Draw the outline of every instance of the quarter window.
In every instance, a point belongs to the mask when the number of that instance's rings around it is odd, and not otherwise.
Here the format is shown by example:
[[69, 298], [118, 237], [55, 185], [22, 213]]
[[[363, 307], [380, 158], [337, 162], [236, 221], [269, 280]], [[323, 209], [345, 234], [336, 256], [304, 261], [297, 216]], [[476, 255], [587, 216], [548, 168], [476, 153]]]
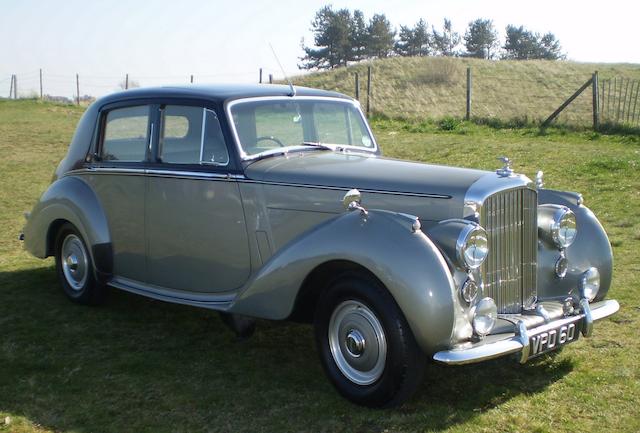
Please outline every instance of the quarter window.
[[136, 106], [112, 110], [107, 113], [102, 151], [102, 159], [107, 160], [133, 162], [138, 162], [146, 159], [146, 151], [149, 140], [149, 106]]
[[215, 112], [201, 107], [185, 106], [166, 106], [162, 112], [162, 126], [160, 138], [160, 151], [159, 156], [162, 162], [177, 164], [210, 164], [223, 166], [228, 164], [229, 158], [219, 121]]

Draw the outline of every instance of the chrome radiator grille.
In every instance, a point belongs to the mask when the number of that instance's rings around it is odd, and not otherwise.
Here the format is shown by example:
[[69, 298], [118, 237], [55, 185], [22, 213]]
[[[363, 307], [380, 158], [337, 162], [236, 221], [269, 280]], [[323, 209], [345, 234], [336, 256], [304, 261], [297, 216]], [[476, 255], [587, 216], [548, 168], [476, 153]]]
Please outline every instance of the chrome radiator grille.
[[492, 297], [496, 302], [499, 313], [519, 313], [530, 298], [536, 296], [537, 238], [537, 192], [526, 187], [499, 192], [487, 198], [482, 207], [480, 215], [480, 223], [486, 229], [488, 236], [489, 254], [482, 266], [482, 274], [485, 288], [484, 296]]

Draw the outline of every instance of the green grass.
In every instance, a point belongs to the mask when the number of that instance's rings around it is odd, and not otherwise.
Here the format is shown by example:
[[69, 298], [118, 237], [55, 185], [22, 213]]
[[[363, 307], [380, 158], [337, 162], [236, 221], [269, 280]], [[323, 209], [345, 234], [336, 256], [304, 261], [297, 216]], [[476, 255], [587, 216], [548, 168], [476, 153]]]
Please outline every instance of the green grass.
[[414, 432], [435, 431], [466, 432], [640, 432], [640, 345], [636, 334], [640, 323], [640, 297], [637, 286], [640, 242], [640, 138], [636, 135], [604, 135], [550, 128], [543, 136], [534, 128], [499, 129], [462, 122], [403, 122], [376, 118], [372, 125], [387, 156], [494, 170], [499, 165], [496, 156], [509, 155], [516, 169], [533, 177], [537, 169], [545, 170], [547, 186], [582, 191], [587, 203], [601, 219], [610, 236], [615, 254], [614, 283], [609, 295], [619, 300], [623, 309], [615, 316], [597, 324], [593, 339], [583, 339], [558, 353], [521, 366], [506, 358], [479, 365], [453, 368], [429, 364], [426, 379], [413, 400], [395, 410], [371, 410], [354, 406], [340, 397], [326, 380], [319, 363], [310, 326], [261, 321], [254, 337], [239, 343], [214, 312], [157, 302], [114, 290], [105, 306], [93, 309], [69, 303], [57, 286], [52, 260], [36, 260], [23, 251], [17, 236], [23, 224], [22, 212], [29, 209], [47, 184], [71, 137], [82, 109], [27, 101], [0, 102], [0, 390], [0, 432], [237, 432]]
[[[366, 105], [366, 80], [367, 66], [373, 66], [371, 107], [374, 112], [391, 118], [416, 119], [438, 119], [445, 116], [464, 117], [466, 104], [466, 67], [472, 67], [472, 115], [479, 119], [496, 119], [529, 123], [539, 122], [545, 119], [591, 77], [592, 72], [598, 70], [600, 81], [611, 78], [640, 79], [640, 64], [605, 64], [534, 60], [528, 61], [490, 61], [486, 60], [434, 57], [393, 57], [301, 76], [293, 77], [294, 84], [333, 90], [355, 96], [354, 72], [359, 72], [361, 91], [360, 101]], [[588, 127], [592, 121], [592, 90], [587, 88], [559, 117], [557, 123]], [[610, 117], [615, 117], [615, 100], [602, 115], [603, 122]]]

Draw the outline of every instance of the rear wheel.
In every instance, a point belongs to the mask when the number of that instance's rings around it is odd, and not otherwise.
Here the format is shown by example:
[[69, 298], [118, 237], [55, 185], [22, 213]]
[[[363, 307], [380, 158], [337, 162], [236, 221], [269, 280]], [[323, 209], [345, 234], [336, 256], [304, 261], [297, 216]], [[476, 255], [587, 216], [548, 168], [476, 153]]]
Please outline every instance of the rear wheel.
[[388, 291], [376, 281], [364, 276], [349, 274], [341, 277], [335, 281], [321, 299], [316, 312], [315, 323], [316, 340], [324, 368], [329, 378], [340, 393], [354, 403], [371, 407], [387, 407], [399, 405], [409, 398], [421, 383], [426, 363], [426, 358], [416, 343], [412, 333], [401, 311]]
[[96, 305], [103, 301], [105, 294], [105, 286], [95, 279], [92, 260], [85, 243], [77, 229], [71, 223], [65, 223], [60, 229], [56, 237], [55, 252], [56, 268], [59, 280], [65, 294], [74, 302], [87, 305]]

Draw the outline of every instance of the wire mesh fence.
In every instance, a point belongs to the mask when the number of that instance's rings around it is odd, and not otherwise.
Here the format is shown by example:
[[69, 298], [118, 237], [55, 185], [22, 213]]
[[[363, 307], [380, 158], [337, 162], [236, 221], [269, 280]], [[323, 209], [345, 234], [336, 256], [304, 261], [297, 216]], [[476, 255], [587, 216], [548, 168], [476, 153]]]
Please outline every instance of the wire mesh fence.
[[[400, 58], [396, 57], [358, 64], [319, 73], [304, 74], [293, 77], [294, 84], [339, 91], [358, 98], [371, 113], [394, 118], [417, 119], [437, 119], [450, 116], [462, 118], [468, 115], [475, 119], [523, 124], [541, 123], [590, 78], [594, 72], [593, 65], [564, 62], [534, 61], [489, 61], [440, 57], [418, 58]], [[225, 82], [270, 82], [276, 74], [281, 77], [280, 70], [261, 68], [255, 71], [243, 71], [232, 74], [139, 75], [134, 74], [106, 75], [60, 74], [36, 69], [0, 78], [0, 97], [22, 97], [41, 98], [64, 103], [89, 103], [96, 97], [128, 88], [175, 84]], [[640, 126], [640, 68], [612, 66], [601, 68], [597, 91], [598, 114], [600, 123], [620, 124], [635, 127]], [[594, 98], [591, 91], [583, 91], [554, 119], [554, 123], [587, 127], [593, 124]], [[359, 78], [356, 89], [356, 74]]]

